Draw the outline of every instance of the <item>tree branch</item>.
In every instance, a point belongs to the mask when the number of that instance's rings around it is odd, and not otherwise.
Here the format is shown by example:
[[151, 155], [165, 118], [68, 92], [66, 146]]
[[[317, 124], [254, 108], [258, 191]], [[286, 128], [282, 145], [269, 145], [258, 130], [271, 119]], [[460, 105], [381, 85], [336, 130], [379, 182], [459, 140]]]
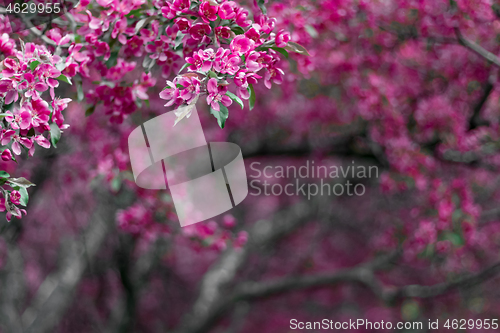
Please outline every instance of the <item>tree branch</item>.
[[489, 61], [498, 67], [500, 67], [500, 58], [498, 57], [494, 54], [488, 51], [479, 45], [469, 40], [463, 36], [458, 28], [455, 28], [455, 32], [460, 44], [470, 49]]
[[200, 288], [199, 296], [194, 304], [191, 312], [185, 316], [180, 327], [179, 332], [206, 332], [227, 308], [228, 304], [227, 299], [227, 288], [245, 262], [248, 255], [251, 250], [265, 245], [272, 242], [294, 230], [299, 226], [310, 220], [318, 210], [312, 202], [301, 202], [282, 212], [273, 217], [273, 220], [261, 220], [254, 225], [249, 232], [249, 240], [245, 247], [241, 249], [237, 249], [231, 248], [225, 251], [219, 259], [210, 269], [205, 275], [201, 283]]
[[72, 242], [58, 271], [48, 276], [39, 288], [30, 307], [25, 310], [22, 316], [23, 326], [26, 327], [25, 333], [39, 333], [52, 332], [62, 318], [67, 307], [71, 304], [74, 292], [88, 264], [88, 259], [94, 257], [112, 226], [114, 220], [114, 216], [117, 206], [112, 203], [109, 195], [99, 194], [97, 198], [98, 205], [89, 226], [84, 232], [80, 241], [76, 242]]

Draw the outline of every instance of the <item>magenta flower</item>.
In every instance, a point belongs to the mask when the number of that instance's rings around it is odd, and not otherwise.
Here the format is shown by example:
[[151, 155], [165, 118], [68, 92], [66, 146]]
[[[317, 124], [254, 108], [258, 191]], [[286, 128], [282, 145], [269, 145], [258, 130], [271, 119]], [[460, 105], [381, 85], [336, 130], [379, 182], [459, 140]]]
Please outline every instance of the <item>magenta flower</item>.
[[177, 71], [181, 66], [180, 62], [182, 58], [178, 55], [169, 50], [164, 53], [167, 55], [167, 59], [164, 61], [159, 61], [157, 65], [162, 66], [162, 76], [166, 78], [168, 78], [172, 72], [173, 71]]
[[94, 44], [95, 50], [95, 55], [99, 57], [99, 56], [103, 56], [104, 58], [102, 59], [107, 60], [110, 56], [110, 49], [109, 44], [103, 41], [99, 41], [101, 42], [97, 42]]
[[248, 11], [242, 8], [238, 8], [236, 11], [236, 18], [235, 20], [236, 24], [240, 26], [241, 27], [247, 27], [251, 25], [251, 20], [247, 20], [248, 15]]
[[185, 12], [183, 13], [188, 12], [191, 5], [191, 1], [189, 0], [174, 0], [172, 4], [173, 9], [176, 11]]
[[67, 108], [69, 102], [71, 102], [71, 99], [67, 98], [62, 99], [58, 98], [56, 98], [51, 103], [53, 110], [52, 118], [52, 122], [56, 123], [61, 129], [64, 129], [70, 125], [63, 125], [64, 119], [63, 114], [62, 116], [62, 111]]
[[223, 3], [219, 6], [218, 13], [219, 15], [222, 20], [228, 20], [232, 19], [236, 17], [236, 13], [235, 10], [237, 7], [236, 3], [232, 1], [228, 1]]
[[285, 47], [290, 40], [290, 36], [289, 33], [284, 31], [284, 29], [282, 29], [276, 34], [275, 38], [275, 42], [276, 46], [281, 47]]
[[12, 159], [12, 154], [11, 152], [8, 148], [4, 150], [1, 155], [1, 159], [4, 161], [11, 161]]
[[69, 43], [71, 40], [70, 35], [66, 35], [63, 37], [60, 31], [60, 29], [56, 28], [50, 29], [52, 30], [47, 31], [46, 36], [52, 40], [59, 46], [59, 45], [63, 45]]
[[269, 34], [275, 28], [276, 22], [276, 18], [270, 18], [265, 15], [260, 15], [256, 21], [260, 27], [260, 32], [265, 34]]
[[166, 4], [162, 7], [161, 8], [161, 12], [164, 17], [170, 20], [170, 19], [174, 19], [176, 15], [176, 10], [173, 6], [173, 5], [167, 2], [164, 3]]
[[[200, 83], [201, 83], [197, 76], [182, 76], [177, 82], [177, 84], [182, 86], [183, 88], [184, 89], [180, 88], [179, 96], [188, 104], [200, 93]], [[195, 75], [197, 74], [192, 74]]]
[[157, 37], [159, 32], [159, 22], [155, 20], [151, 24], [151, 29], [144, 29], [144, 28], [140, 30], [140, 35], [144, 43], [150, 42], [154, 41]]
[[167, 85], [164, 90], [160, 92], [159, 97], [162, 99], [169, 101], [164, 105], [166, 106], [170, 106], [174, 104], [175, 103], [179, 105], [184, 101], [179, 95], [179, 90], [174, 83], [177, 80], [174, 80], [174, 82], [170, 81], [166, 80]]
[[135, 29], [131, 27], [128, 27], [127, 19], [125, 17], [120, 20], [116, 22], [113, 30], [111, 36], [113, 39], [118, 37], [118, 41], [124, 46], [127, 42], [127, 36], [133, 36], [135, 32]]
[[19, 205], [20, 203], [21, 195], [19, 191], [15, 190], [13, 190], [10, 194], [10, 201], [15, 205]]
[[217, 39], [218, 40], [222, 38], [223, 39], [227, 39], [231, 38], [232, 33], [229, 27], [222, 26], [220, 27], [216, 27], [215, 30], [215, 35]]
[[181, 32], [185, 34], [189, 32], [189, 30], [191, 27], [191, 22], [185, 18], [177, 18], [175, 21], [176, 24]]
[[205, 23], [209, 23], [211, 21], [215, 21], [217, 18], [218, 6], [212, 6], [208, 1], [204, 1], [199, 7], [199, 14], [202, 19]]
[[238, 35], [231, 41], [230, 46], [231, 51], [234, 53], [240, 54], [248, 52], [254, 49], [255, 47], [255, 42], [243, 35]]
[[162, 68], [162, 76], [166, 78], [168, 78], [173, 71], [177, 72], [181, 66], [181, 62], [182, 58], [177, 54], [169, 50], [164, 53], [167, 55], [167, 60], [163, 61], [158, 61], [158, 65], [163, 67]]
[[218, 85], [216, 78], [211, 78], [207, 84], [207, 90], [209, 94], [207, 97], [207, 104], [211, 105], [212, 108], [217, 111], [220, 111], [219, 102], [221, 102], [224, 106], [228, 107], [232, 104], [232, 100], [225, 94], [228, 90], [227, 86]]
[[144, 43], [143, 39], [136, 35], [129, 39], [126, 45], [124, 52], [127, 56], [131, 56], [140, 57], [142, 54], [142, 47]]
[[198, 52], [193, 53], [193, 57], [186, 57], [185, 59], [187, 63], [191, 64], [188, 68], [190, 71], [194, 71], [199, 70], [204, 72], [208, 72], [211, 68], [212, 66], [212, 62], [206, 58], [206, 57], [203, 50], [199, 50]]
[[0, 80], [0, 94], [6, 93], [5, 98], [5, 104], [7, 105], [18, 100], [19, 94], [18, 95], [17, 85], [16, 81], [10, 80], [12, 79], [4, 79]]
[[42, 135], [38, 135], [34, 137], [34, 141], [39, 145], [44, 148], [50, 148], [50, 141]]
[[26, 89], [25, 96], [26, 97], [40, 98], [39, 97], [39, 92], [47, 91], [48, 87], [44, 82], [36, 82], [35, 77], [32, 73], [28, 72], [29, 73], [25, 73], [23, 77], [26, 81], [18, 85], [18, 89], [22, 90]]
[[281, 69], [274, 67], [269, 67], [267, 72], [266, 73], [264, 78], [264, 82], [265, 86], [269, 89], [271, 88], [271, 81], [276, 84], [280, 85], [283, 81], [283, 77], [284, 73]]
[[[148, 56], [153, 59], [157, 59], [161, 61], [165, 61], [167, 58], [165, 51], [169, 50], [168, 49], [168, 44], [161, 40], [157, 40], [152, 44], [148, 44], [145, 48], [146, 52], [150, 53], [152, 53]], [[166, 36], [161, 36], [164, 37]]]
[[22, 110], [16, 110], [14, 114], [9, 111], [5, 112], [8, 114], [5, 118], [5, 120], [9, 123], [11, 128], [14, 129], [28, 129], [30, 128], [32, 119], [31, 114], [29, 111], [21, 109]]
[[6, 58], [2, 63], [4, 68], [1, 73], [3, 77], [10, 77], [16, 74], [20, 71], [20, 67], [19, 63], [17, 59], [10, 58]]
[[263, 44], [263, 40], [260, 38], [260, 34], [256, 28], [254, 27], [252, 27], [244, 34], [246, 37], [254, 41], [255, 45], [258, 46], [262, 44]]
[[41, 99], [31, 100], [31, 106], [29, 102], [23, 105], [24, 109], [25, 108], [29, 111], [31, 111], [32, 123], [33, 127], [37, 127], [47, 123], [50, 117], [50, 110], [47, 102]]
[[237, 92], [240, 97], [244, 99], [249, 99], [250, 95], [247, 89], [248, 88], [248, 84], [255, 84], [259, 81], [256, 80], [261, 78], [262, 77], [255, 73], [249, 72], [245, 72], [244, 70], [240, 70], [235, 74], [234, 78], [234, 82], [237, 87]]
[[9, 37], [8, 33], [3, 33], [0, 37], [0, 53], [2, 53], [6, 56], [12, 56], [14, 55], [15, 47], [15, 41]]
[[193, 25], [192, 26], [189, 30], [189, 32], [192, 38], [196, 40], [200, 40], [205, 36], [210, 34], [212, 30], [211, 31], [211, 27], [207, 24], [202, 23], [198, 23]]
[[239, 69], [239, 65], [242, 59], [236, 54], [231, 54], [230, 50], [221, 48], [219, 48], [215, 56], [214, 67], [215, 70], [223, 74], [227, 74], [234, 75]]
[[11, 148], [14, 153], [14, 154], [19, 155], [21, 154], [21, 144], [27, 148], [29, 149], [31, 148], [33, 144], [32, 139], [27, 138], [25, 137], [21, 137], [14, 132], [16, 131], [11, 130], [7, 130], [9, 131], [6, 131], [2, 139], [2, 146], [7, 144], [12, 140], [10, 139], [14, 140]]

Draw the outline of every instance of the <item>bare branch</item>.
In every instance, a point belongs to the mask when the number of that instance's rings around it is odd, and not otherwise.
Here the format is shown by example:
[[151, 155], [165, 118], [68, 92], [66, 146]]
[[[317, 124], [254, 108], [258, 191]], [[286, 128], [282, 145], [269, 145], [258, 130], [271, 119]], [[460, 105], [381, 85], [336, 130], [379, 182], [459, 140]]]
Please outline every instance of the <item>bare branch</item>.
[[475, 52], [495, 65], [499, 67], [500, 67], [500, 58], [485, 49], [479, 45], [469, 40], [463, 36], [458, 28], [455, 28], [455, 32], [458, 39], [461, 44]]
[[97, 252], [113, 224], [115, 211], [117, 207], [111, 203], [108, 196], [102, 195], [98, 195], [98, 207], [93, 215], [93, 219], [80, 241], [72, 242], [58, 271], [48, 276], [39, 288], [30, 307], [25, 310], [22, 316], [23, 325], [27, 329], [23, 332], [30, 333], [38, 333], [53, 332], [54, 327], [58, 324], [66, 309], [71, 304], [74, 292], [88, 264], [88, 259], [93, 258]]

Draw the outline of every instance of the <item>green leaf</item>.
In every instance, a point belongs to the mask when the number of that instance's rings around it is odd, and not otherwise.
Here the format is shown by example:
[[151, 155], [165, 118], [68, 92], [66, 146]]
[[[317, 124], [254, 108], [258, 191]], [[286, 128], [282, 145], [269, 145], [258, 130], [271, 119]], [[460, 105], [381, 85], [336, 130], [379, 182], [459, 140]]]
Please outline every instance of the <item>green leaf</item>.
[[318, 33], [317, 31], [313, 26], [309, 25], [305, 25], [305, 29], [312, 38], [317, 38], [319, 34]]
[[10, 114], [4, 113], [0, 113], [0, 119], [1, 119], [9, 115]]
[[20, 204], [25, 207], [27, 206], [29, 199], [29, 195], [27, 189], [25, 187], [21, 187], [19, 190], [21, 196], [20, 200]]
[[136, 9], [131, 11], [126, 15], [124, 15], [128, 18], [130, 18], [132, 16], [136, 17], [140, 15], [141, 13], [141, 9]]
[[228, 110], [220, 101], [219, 104], [220, 111], [214, 110], [211, 106], [210, 111], [210, 113], [216, 118], [219, 125], [221, 129], [223, 129], [225, 125], [225, 121], [227, 120], [228, 116]]
[[284, 48], [276, 47], [272, 47], [270, 48], [280, 53], [281, 54], [287, 59], [289, 58], [289, 54]]
[[1, 170], [0, 173], [0, 178], [8, 178], [11, 176], [5, 171]]
[[97, 105], [93, 105], [89, 107], [85, 112], [85, 116], [89, 116], [94, 113], [96, 106]]
[[267, 10], [265, 6], [265, 0], [258, 0], [258, 5], [261, 10], [263, 15], [267, 15]]
[[227, 91], [229, 92], [226, 92], [226, 95], [232, 99], [234, 101], [240, 105], [241, 109], [245, 108], [244, 107], [243, 101], [237, 96], [231, 92]]
[[11, 186], [12, 187], [16, 186], [23, 187], [27, 188], [31, 186], [37, 186], [25, 178], [23, 177], [19, 177], [21, 178], [9, 178], [8, 181]]
[[289, 51], [305, 55], [310, 56], [306, 48], [299, 44], [294, 42], [289, 41], [285, 47], [284, 48]]
[[54, 123], [51, 123], [50, 126], [50, 138], [52, 145], [56, 148], [57, 148], [57, 144], [60, 139], [61, 135], [61, 133], [60, 129], [58, 125]]
[[60, 75], [60, 76], [56, 78], [58, 80], [69, 84], [72, 85], [72, 83], [70, 79], [63, 74]]
[[78, 81], [77, 84], [77, 98], [79, 102], [83, 101], [84, 97], [84, 94], [82, 86], [82, 82]]
[[250, 94], [249, 101], [249, 109], [252, 110], [254, 108], [256, 100], [255, 92], [252, 84], [249, 84], [249, 87], [247, 88]]
[[31, 71], [34, 71], [40, 63], [40, 62], [36, 60], [32, 62], [31, 62], [29, 66], [30, 66]]
[[207, 73], [210, 78], [217, 78], [217, 74], [214, 72], [210, 70], [208, 73]]
[[112, 52], [111, 51], [110, 57], [106, 62], [106, 66], [108, 69], [112, 67], [116, 66], [118, 57], [118, 52], [116, 51]]
[[185, 63], [181, 68], [178, 73], [180, 73], [190, 65], [192, 64], [189, 63]]
[[245, 33], [244, 29], [238, 26], [234, 27], [230, 29], [237, 35], [240, 35]]

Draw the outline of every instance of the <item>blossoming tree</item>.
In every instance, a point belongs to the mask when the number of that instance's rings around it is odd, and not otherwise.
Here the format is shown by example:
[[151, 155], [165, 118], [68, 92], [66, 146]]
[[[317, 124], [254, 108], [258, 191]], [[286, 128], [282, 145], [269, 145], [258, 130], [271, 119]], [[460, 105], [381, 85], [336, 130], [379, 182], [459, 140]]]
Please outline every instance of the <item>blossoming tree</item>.
[[[497, 292], [488, 291], [500, 266], [498, 259], [500, 217], [498, 213], [498, 87], [500, 7], [485, 0], [408, 1], [324, 0], [317, 1], [131, 0], [86, 0], [78, 2], [55, 2], [50, 16], [46, 6], [30, 8], [6, 0], [0, 15], [0, 70], [1, 122], [0, 207], [8, 219], [2, 223], [0, 309], [2, 332], [174, 331], [287, 332], [292, 317], [300, 321], [365, 319], [373, 321], [441, 321], [440, 331], [454, 330], [452, 319], [467, 319], [465, 329], [482, 330], [499, 316]], [[196, 104], [208, 139], [238, 142], [249, 165], [254, 161], [268, 165], [299, 165], [307, 159], [326, 164], [376, 165], [380, 170], [380, 178], [347, 177], [338, 181], [362, 183], [368, 188], [362, 196], [252, 196], [226, 215], [180, 229], [169, 192], [138, 189], [133, 180], [127, 148], [127, 134], [145, 121], [179, 106]], [[183, 121], [194, 108], [185, 108], [176, 121]]]

